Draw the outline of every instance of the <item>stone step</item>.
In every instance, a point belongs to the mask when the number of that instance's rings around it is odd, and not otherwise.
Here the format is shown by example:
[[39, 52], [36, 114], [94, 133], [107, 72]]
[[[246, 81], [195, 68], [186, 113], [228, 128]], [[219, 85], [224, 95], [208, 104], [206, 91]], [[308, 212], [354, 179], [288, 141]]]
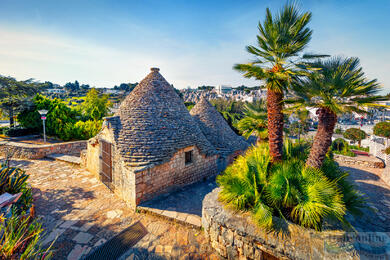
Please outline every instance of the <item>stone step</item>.
[[46, 157], [52, 159], [69, 163], [73, 164], [80, 165], [81, 162], [81, 158], [78, 156], [69, 155], [63, 154], [49, 154], [51, 155], [46, 155]]
[[181, 212], [179, 212], [174, 209], [160, 209], [148, 207], [141, 206], [137, 206], [137, 210], [138, 210], [142, 213], [150, 214], [156, 216], [181, 224], [192, 227], [192, 228], [201, 229], [202, 225], [201, 217], [197, 215]]

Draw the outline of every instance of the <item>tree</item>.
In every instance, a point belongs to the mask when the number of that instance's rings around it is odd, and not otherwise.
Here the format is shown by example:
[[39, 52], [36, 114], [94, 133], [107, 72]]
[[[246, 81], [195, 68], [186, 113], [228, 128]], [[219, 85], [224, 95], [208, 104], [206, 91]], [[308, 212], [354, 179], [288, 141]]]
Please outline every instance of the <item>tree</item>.
[[14, 120], [15, 112], [23, 109], [27, 105], [29, 100], [33, 97], [33, 94], [39, 92], [39, 83], [35, 82], [31, 79], [23, 81], [17, 81], [15, 78], [9, 77], [0, 76], [0, 108], [8, 115], [11, 127], [15, 126], [14, 125]]
[[379, 123], [378, 123], [374, 126], [373, 131], [374, 135], [381, 136], [381, 137], [390, 138], [390, 122], [381, 122]]
[[219, 98], [217, 99], [211, 100], [210, 102], [224, 118], [235, 133], [239, 133], [238, 128], [237, 130], [235, 126], [238, 120], [242, 118], [244, 115], [244, 102], [240, 101], [236, 101], [221, 99], [223, 98]]
[[288, 114], [295, 115], [298, 120], [294, 122], [293, 122], [289, 125], [288, 129], [286, 129], [289, 134], [297, 137], [300, 143], [301, 135], [307, 132], [309, 127], [308, 121], [309, 117], [309, 111], [304, 107], [302, 107], [298, 109], [294, 107], [291, 108], [288, 108], [284, 110], [284, 111], [288, 113]]
[[59, 99], [50, 99], [44, 96], [37, 94], [33, 99], [33, 105], [21, 112], [18, 116], [18, 120], [22, 127], [35, 129], [42, 132], [42, 121], [38, 112], [38, 110], [44, 109], [48, 110], [46, 124], [46, 131], [49, 136], [54, 136], [58, 137], [63, 140], [68, 140], [72, 139], [72, 134], [70, 130], [72, 126], [77, 122], [76, 118], [80, 116], [79, 112], [67, 106]]
[[367, 135], [366, 134], [363, 130], [356, 128], [349, 128], [343, 133], [343, 137], [349, 140], [351, 140], [357, 142], [359, 147], [361, 146], [361, 140], [365, 139]]
[[122, 83], [118, 86], [114, 86], [114, 88], [115, 90], [119, 90], [127, 92], [131, 92], [138, 84], [139, 83]]
[[88, 90], [90, 87], [90, 85], [88, 84], [83, 84], [79, 87], [83, 90]]
[[[256, 60], [247, 64], [236, 64], [233, 68], [245, 74], [244, 77], [265, 81], [267, 89], [268, 131], [270, 152], [273, 162], [282, 160], [283, 144], [283, 112], [282, 114], [284, 94], [293, 79], [300, 72], [296, 65], [297, 57], [307, 45], [311, 38], [312, 32], [307, 26], [312, 17], [310, 12], [302, 13], [296, 5], [292, 4], [286, 4], [282, 9], [279, 14], [273, 16], [268, 8], [266, 10], [266, 17], [264, 22], [258, 24], [259, 34], [257, 37], [257, 47], [253, 46], [247, 46], [246, 48], [249, 53], [256, 56]], [[321, 57], [313, 55], [303, 55], [303, 58]]]
[[268, 135], [267, 128], [267, 115], [266, 104], [263, 102], [255, 102], [253, 103], [249, 103], [245, 105], [244, 117], [236, 123], [236, 127], [244, 137], [248, 139], [252, 134], [256, 134], [258, 141], [267, 139]]
[[84, 115], [95, 120], [99, 120], [101, 119], [108, 114], [111, 104], [108, 99], [110, 97], [107, 95], [101, 95], [100, 97], [98, 91], [94, 88], [93, 88], [88, 91], [86, 98], [84, 102], [81, 106]]
[[202, 85], [204, 86], [198, 86], [198, 90], [211, 91], [216, 87], [212, 86], [208, 86]]
[[296, 103], [296, 108], [303, 107], [310, 107], [317, 108], [318, 120], [318, 129], [308, 158], [306, 164], [311, 167], [320, 168], [331, 144], [332, 138], [338, 115], [354, 112], [361, 114], [368, 113], [364, 108], [368, 106], [379, 106], [375, 101], [384, 99], [376, 94], [381, 90], [376, 80], [367, 80], [361, 67], [358, 58], [348, 58], [334, 57], [326, 60], [318, 60], [307, 65], [317, 69], [310, 73], [307, 78], [302, 78], [295, 83], [293, 87], [297, 97], [285, 102], [289, 103], [291, 101]]
[[64, 85], [64, 88], [69, 92], [71, 92], [78, 91], [80, 88], [79, 82], [77, 80], [73, 83], [69, 82]]

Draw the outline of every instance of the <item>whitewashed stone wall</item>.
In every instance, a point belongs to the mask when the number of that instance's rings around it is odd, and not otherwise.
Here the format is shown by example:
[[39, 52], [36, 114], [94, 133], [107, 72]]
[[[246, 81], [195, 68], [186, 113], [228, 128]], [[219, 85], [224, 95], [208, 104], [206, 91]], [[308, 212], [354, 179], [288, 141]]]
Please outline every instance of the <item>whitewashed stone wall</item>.
[[381, 175], [381, 179], [389, 185], [390, 185], [390, 155], [385, 154], [383, 151], [384, 150], [389, 146], [388, 140], [385, 138], [374, 136], [372, 136], [370, 140], [370, 153], [375, 156], [383, 160], [385, 164], [385, 168], [382, 172]]

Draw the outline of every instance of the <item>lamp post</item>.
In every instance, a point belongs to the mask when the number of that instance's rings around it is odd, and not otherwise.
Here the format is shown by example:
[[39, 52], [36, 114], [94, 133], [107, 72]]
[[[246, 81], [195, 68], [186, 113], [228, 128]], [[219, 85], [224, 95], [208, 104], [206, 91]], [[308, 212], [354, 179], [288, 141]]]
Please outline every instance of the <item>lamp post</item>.
[[46, 137], [45, 128], [45, 124], [46, 116], [48, 112], [48, 110], [38, 110], [39, 114], [40, 113], [42, 121], [43, 121], [43, 129], [44, 139], [44, 143], [46, 143]]

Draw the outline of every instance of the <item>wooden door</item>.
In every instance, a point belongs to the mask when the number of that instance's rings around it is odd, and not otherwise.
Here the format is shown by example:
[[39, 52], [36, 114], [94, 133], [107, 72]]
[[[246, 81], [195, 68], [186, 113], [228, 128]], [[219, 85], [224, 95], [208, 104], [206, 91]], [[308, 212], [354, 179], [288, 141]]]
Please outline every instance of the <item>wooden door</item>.
[[111, 143], [109, 143], [105, 141], [101, 141], [101, 166], [100, 177], [102, 182], [108, 186], [112, 181], [112, 164]]

